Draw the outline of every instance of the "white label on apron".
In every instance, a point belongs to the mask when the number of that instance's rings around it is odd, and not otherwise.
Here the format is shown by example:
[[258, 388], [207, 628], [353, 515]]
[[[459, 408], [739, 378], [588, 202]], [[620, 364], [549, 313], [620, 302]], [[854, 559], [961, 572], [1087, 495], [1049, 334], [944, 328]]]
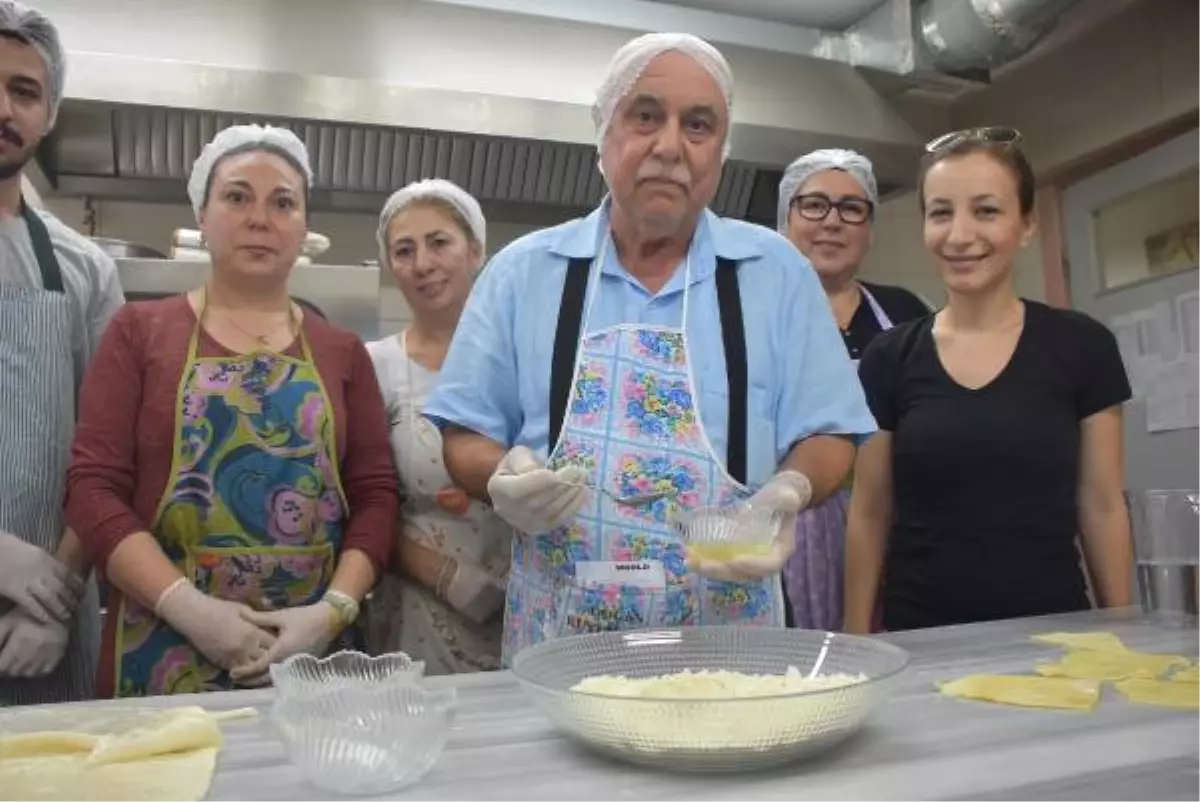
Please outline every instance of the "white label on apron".
[[575, 566], [577, 584], [586, 587], [597, 587], [621, 584], [639, 587], [644, 589], [663, 591], [666, 586], [664, 564], [656, 559], [642, 561], [579, 561]]

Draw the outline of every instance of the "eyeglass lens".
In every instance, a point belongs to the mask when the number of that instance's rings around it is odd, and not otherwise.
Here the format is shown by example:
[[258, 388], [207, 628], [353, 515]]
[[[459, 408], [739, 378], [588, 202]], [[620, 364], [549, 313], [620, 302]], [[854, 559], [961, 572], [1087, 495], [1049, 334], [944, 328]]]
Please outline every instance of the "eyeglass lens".
[[801, 216], [805, 219], [816, 222], [824, 220], [835, 207], [841, 221], [848, 224], [860, 224], [869, 219], [872, 209], [872, 204], [868, 200], [856, 198], [845, 198], [835, 201], [823, 194], [817, 193], [796, 196], [794, 202]]

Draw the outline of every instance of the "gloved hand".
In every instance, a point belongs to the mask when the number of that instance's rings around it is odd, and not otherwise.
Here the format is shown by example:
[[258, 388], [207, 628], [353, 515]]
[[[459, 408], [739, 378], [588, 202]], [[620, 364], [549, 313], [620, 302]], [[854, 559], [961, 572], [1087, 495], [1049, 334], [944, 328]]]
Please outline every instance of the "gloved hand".
[[250, 609], [238, 603], [205, 595], [185, 578], [181, 578], [162, 593], [155, 606], [155, 614], [181, 634], [212, 663], [223, 669], [230, 670], [249, 664], [262, 657], [276, 642], [276, 636], [242, 618], [241, 611]]
[[812, 487], [807, 477], [797, 471], [785, 470], [775, 475], [747, 501], [750, 506], [774, 510], [782, 514], [781, 524], [770, 549], [764, 554], [738, 556], [728, 561], [707, 560], [689, 555], [687, 561], [689, 570], [712, 579], [734, 582], [747, 582], [780, 573], [796, 549], [795, 534], [797, 514], [806, 508], [812, 497]]
[[0, 596], [6, 597], [20, 607], [29, 617], [42, 624], [69, 621], [76, 607], [84, 587], [82, 578], [60, 563], [49, 553], [7, 532], [0, 532]]
[[530, 534], [545, 533], [568, 522], [588, 500], [591, 491], [583, 484], [588, 478], [587, 470], [577, 466], [567, 466], [552, 472], [540, 463], [531, 450], [523, 446], [516, 446], [506, 454], [488, 483], [488, 491], [494, 511], [518, 530]]
[[48, 674], [56, 668], [65, 654], [70, 639], [66, 625], [57, 621], [42, 623], [32, 617], [22, 607], [14, 607], [0, 618], [0, 677], [23, 678], [39, 677]]
[[245, 621], [265, 630], [274, 630], [277, 634], [277, 639], [271, 649], [252, 662], [230, 672], [232, 679], [243, 685], [260, 684], [267, 679], [269, 666], [296, 654], [323, 655], [330, 642], [344, 628], [345, 623], [338, 611], [330, 602], [322, 600], [313, 604], [266, 612], [255, 611], [247, 607], [242, 608], [241, 615]]
[[506, 592], [505, 587], [501, 585], [490, 575], [477, 567], [467, 564], [457, 563], [444, 595], [447, 602], [456, 610], [475, 623], [482, 624], [493, 618], [503, 608]]

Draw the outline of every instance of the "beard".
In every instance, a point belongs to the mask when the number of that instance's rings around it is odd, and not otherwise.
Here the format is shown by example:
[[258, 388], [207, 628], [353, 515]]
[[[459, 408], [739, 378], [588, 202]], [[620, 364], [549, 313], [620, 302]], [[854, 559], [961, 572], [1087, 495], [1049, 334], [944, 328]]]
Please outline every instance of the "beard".
[[7, 180], [19, 174], [34, 156], [39, 143], [35, 141], [29, 144], [15, 132], [6, 126], [0, 129], [0, 137], [18, 149], [10, 155], [0, 157], [0, 180]]

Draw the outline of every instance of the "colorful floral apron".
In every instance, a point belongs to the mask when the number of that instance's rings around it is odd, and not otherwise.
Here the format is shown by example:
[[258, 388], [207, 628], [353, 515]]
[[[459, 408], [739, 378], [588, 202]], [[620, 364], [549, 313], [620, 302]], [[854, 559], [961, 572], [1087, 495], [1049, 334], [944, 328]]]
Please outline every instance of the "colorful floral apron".
[[493, 619], [479, 625], [458, 612], [443, 598], [408, 577], [384, 574], [367, 608], [371, 621], [370, 648], [373, 653], [401, 651], [425, 662], [426, 676], [498, 669], [501, 650], [500, 590], [504, 587], [511, 555], [511, 527], [485, 504], [472, 500], [452, 482], [444, 464], [442, 436], [438, 428], [420, 414], [428, 391], [414, 383], [414, 373], [408, 351], [406, 330], [398, 338], [406, 379], [403, 396], [391, 411], [390, 439], [402, 486], [403, 505], [401, 513], [405, 537], [444, 556], [480, 570], [494, 578], [498, 594]]
[[[304, 335], [300, 331], [301, 359], [272, 352], [216, 357], [198, 357], [203, 307], [193, 332], [177, 400], [177, 420], [171, 474], [151, 530], [169, 559], [204, 593], [265, 611], [315, 603], [322, 597], [332, 577], [342, 537], [342, 520], [348, 508], [339, 478], [333, 410]], [[180, 634], [132, 599], [122, 597], [117, 614], [115, 696], [140, 696], [233, 689], [229, 674], [211, 663]], [[353, 639], [353, 630], [347, 630], [339, 640]]]
[[[828, 499], [801, 512], [797, 518], [797, 548], [785, 567], [785, 585], [792, 613], [792, 625], [798, 628], [835, 631], [841, 629], [843, 622], [843, 586], [845, 535], [852, 477], [848, 476], [843, 486]], [[870, 292], [860, 285], [860, 290], [883, 332], [893, 327], [893, 323]]]
[[[698, 410], [686, 335], [690, 281], [690, 252], [684, 275], [683, 322], [679, 328], [621, 325], [580, 336], [564, 426], [547, 463], [553, 468], [576, 464], [588, 471], [592, 485], [622, 497], [665, 489], [670, 495], [640, 508], [617, 505], [607, 494], [595, 491], [573, 521], [549, 533], [515, 536], [506, 603], [503, 662], [507, 666], [521, 649], [553, 637], [585, 632], [724, 623], [783, 626], [785, 609], [779, 577], [748, 583], [723, 582], [692, 575], [685, 566], [683, 543], [671, 526], [673, 514], [699, 506], [728, 504], [751, 495], [746, 486], [733, 479], [713, 452]], [[588, 303], [581, 330], [585, 332], [607, 246], [608, 238], [590, 269]]]

